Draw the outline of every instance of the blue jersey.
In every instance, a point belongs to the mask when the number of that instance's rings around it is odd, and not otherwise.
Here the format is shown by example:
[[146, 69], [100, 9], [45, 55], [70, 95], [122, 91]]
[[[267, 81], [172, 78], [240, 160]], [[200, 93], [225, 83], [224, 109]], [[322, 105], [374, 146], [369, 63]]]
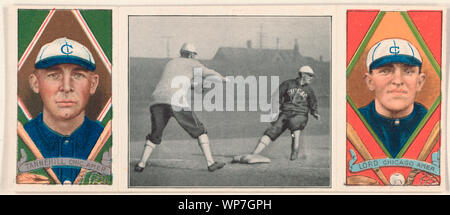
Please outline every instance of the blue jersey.
[[391, 156], [395, 158], [402, 149], [413, 132], [424, 117], [427, 113], [427, 109], [422, 105], [418, 103], [414, 103], [414, 107], [412, 113], [405, 117], [397, 119], [384, 117], [377, 113], [375, 109], [375, 102], [373, 101], [366, 106], [359, 109], [360, 112], [364, 118], [371, 127], [377, 136], [385, 147], [389, 152]]
[[[69, 136], [59, 134], [48, 127], [43, 121], [42, 112], [37, 117], [29, 121], [24, 127], [27, 132], [45, 159], [46, 158], [55, 158], [60, 157], [82, 159], [86, 160], [96, 143], [103, 130], [103, 126], [99, 123], [91, 120], [85, 117], [83, 124], [78, 128]], [[73, 183], [80, 171], [81, 167], [69, 166], [59, 166], [51, 168], [62, 183], [68, 180]]]

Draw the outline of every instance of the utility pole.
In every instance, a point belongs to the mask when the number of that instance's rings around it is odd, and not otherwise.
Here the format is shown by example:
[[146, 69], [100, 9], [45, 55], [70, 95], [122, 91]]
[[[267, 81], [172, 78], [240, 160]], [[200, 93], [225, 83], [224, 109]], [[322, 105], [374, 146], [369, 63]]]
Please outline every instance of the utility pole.
[[276, 39], [276, 49], [279, 50], [280, 40], [280, 39], [278, 36]]
[[260, 27], [259, 38], [259, 42], [260, 44], [259, 45], [261, 50], [263, 47], [263, 40], [265, 36], [263, 30], [263, 24], [261, 24]]
[[172, 37], [173, 39], [173, 36], [162, 36], [162, 38], [166, 40], [166, 50], [167, 58], [170, 58], [170, 41]]

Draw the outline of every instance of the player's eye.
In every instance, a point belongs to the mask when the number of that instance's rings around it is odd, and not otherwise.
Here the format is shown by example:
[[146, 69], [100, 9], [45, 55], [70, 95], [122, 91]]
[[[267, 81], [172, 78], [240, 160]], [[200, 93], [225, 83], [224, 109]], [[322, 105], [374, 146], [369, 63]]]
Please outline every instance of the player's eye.
[[381, 68], [378, 72], [379, 74], [383, 74], [384, 75], [392, 73], [393, 70], [390, 68]]
[[73, 73], [72, 76], [73, 78], [77, 80], [81, 79], [85, 77], [85, 75], [79, 72], [75, 72], [77, 73]]
[[412, 68], [406, 68], [404, 71], [405, 74], [410, 75], [414, 74], [415, 72], [416, 71]]
[[61, 78], [61, 74], [60, 73], [52, 72], [51, 73], [47, 73], [46, 77], [53, 80], [59, 80]]

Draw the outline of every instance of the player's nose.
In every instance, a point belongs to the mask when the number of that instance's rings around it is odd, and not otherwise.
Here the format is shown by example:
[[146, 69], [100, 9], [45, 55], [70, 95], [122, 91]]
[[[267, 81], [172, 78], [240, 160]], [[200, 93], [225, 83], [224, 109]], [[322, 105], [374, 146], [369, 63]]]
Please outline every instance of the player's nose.
[[397, 68], [396, 68], [393, 73], [392, 76], [391, 83], [395, 85], [402, 85], [403, 83], [403, 78], [401, 69]]
[[61, 82], [60, 90], [64, 92], [71, 92], [73, 88], [72, 87], [72, 82], [70, 74], [68, 74], [64, 73]]

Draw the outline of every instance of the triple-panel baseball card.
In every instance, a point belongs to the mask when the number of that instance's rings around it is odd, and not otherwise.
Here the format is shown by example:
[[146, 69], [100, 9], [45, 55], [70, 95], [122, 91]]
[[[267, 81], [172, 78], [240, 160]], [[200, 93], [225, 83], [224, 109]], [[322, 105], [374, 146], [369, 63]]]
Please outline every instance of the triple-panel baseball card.
[[446, 7], [416, 6], [274, 5], [165, 5], [150, 5], [140, 7], [126, 6], [103, 7], [83, 6], [10, 6], [7, 18], [7, 68], [4, 81], [5, 97], [4, 134], [2, 149], [1, 193], [111, 193], [162, 194], [185, 193], [241, 194], [380, 193], [448, 193], [446, 132], [447, 126]]

